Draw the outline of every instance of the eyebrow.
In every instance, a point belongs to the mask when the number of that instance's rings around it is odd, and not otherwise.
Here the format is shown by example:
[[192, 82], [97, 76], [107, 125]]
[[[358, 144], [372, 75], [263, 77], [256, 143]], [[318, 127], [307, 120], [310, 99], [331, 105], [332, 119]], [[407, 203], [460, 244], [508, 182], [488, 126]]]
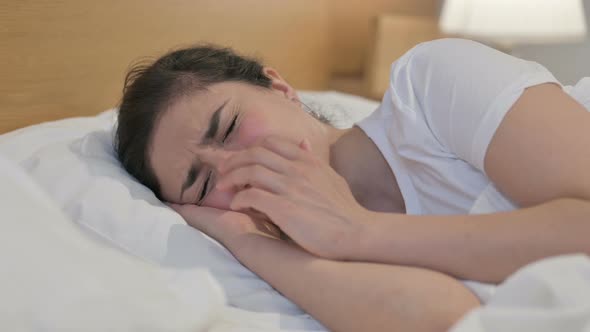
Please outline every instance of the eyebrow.
[[[204, 135], [201, 137], [199, 145], [201, 145], [215, 137], [218, 131], [221, 113], [226, 104], [228, 103], [229, 99], [226, 99], [216, 110], [212, 115], [210, 119], [208, 128]], [[195, 156], [190, 168], [186, 174], [185, 179], [181, 188], [179, 201], [181, 201], [183, 196], [184, 192], [193, 185], [197, 178], [201, 169], [202, 162], [200, 160], [198, 156]]]

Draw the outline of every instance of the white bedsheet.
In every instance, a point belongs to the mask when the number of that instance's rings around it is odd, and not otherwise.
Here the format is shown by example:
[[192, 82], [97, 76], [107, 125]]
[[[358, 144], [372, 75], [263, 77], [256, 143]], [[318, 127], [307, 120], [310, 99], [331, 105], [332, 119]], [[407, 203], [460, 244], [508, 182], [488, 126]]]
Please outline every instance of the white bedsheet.
[[[191, 286], [180, 290], [168, 287], [168, 281], [178, 278], [178, 271], [164, 270], [92, 241], [75, 226], [36, 183], [16, 165], [0, 156], [0, 262], [2, 269], [0, 276], [0, 331], [122, 331], [201, 331], [214, 322], [223, 309], [223, 295], [219, 287], [205, 269], [194, 269], [182, 275], [193, 280]], [[186, 302], [180, 299], [189, 297], [192, 301]]]
[[451, 330], [454, 332], [590, 332], [590, 258], [585, 255], [571, 255], [546, 259], [522, 268], [496, 289], [495, 293], [484, 307], [473, 311], [465, 317]]

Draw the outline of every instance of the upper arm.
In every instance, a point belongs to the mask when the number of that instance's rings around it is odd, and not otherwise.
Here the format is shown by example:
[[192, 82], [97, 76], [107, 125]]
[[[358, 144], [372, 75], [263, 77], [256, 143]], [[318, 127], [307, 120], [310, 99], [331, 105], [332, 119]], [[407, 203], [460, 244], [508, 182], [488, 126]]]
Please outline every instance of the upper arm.
[[494, 50], [481, 44], [464, 40], [448, 39], [423, 44], [411, 51], [393, 66], [392, 73], [392, 90], [399, 109], [415, 113], [415, 118], [421, 118], [438, 143], [440, 148], [467, 162], [488, 176], [501, 191], [521, 206], [530, 206], [558, 198], [580, 198], [590, 200], [590, 113], [565, 92], [549, 71], [537, 63], [522, 60]]
[[578, 198], [590, 200], [590, 113], [557, 85], [553, 84], [543, 84], [526, 89], [504, 118], [495, 133], [485, 156], [485, 171], [500, 190], [522, 206], [528, 206], [542, 203], [557, 198]]
[[417, 117], [421, 117], [429, 130], [444, 151], [451, 153], [483, 172], [485, 155], [491, 140], [506, 113], [527, 87], [547, 82], [556, 82], [552, 74], [539, 64], [519, 59], [472, 41], [457, 39], [444, 39], [422, 44], [411, 51], [393, 66], [392, 73], [392, 88], [394, 100], [400, 108], [414, 111]]

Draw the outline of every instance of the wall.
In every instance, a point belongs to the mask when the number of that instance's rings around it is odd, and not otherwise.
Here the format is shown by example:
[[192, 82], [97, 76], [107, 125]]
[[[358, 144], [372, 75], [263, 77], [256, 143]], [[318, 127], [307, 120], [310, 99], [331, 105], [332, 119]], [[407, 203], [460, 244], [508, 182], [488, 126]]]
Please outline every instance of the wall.
[[332, 12], [328, 0], [133, 0], [109, 0], [95, 1], [61, 0], [50, 1], [40, 0], [0, 0], [0, 119], [0, 133], [34, 123], [73, 116], [92, 115], [116, 105], [122, 90], [124, 78], [130, 64], [146, 56], [158, 56], [170, 50], [204, 41], [231, 46], [243, 53], [262, 57], [266, 64], [275, 67], [291, 84], [301, 89], [325, 89], [331, 74], [331, 30], [330, 19]]
[[[579, 43], [573, 44], [537, 45], [528, 45], [518, 46], [513, 49], [512, 54], [519, 57], [535, 61], [540, 63], [547, 67], [563, 84], [573, 84], [583, 77], [590, 77], [590, 29], [585, 41]], [[590, 0], [584, 0], [587, 27], [590, 23]]]
[[428, 16], [434, 17], [438, 14], [439, 0], [366, 0], [362, 1], [356, 0], [330, 0], [332, 33], [332, 45], [335, 56], [332, 69], [335, 74], [344, 75], [359, 75], [363, 72], [369, 51], [371, 36], [371, 27], [377, 15], [386, 13]]

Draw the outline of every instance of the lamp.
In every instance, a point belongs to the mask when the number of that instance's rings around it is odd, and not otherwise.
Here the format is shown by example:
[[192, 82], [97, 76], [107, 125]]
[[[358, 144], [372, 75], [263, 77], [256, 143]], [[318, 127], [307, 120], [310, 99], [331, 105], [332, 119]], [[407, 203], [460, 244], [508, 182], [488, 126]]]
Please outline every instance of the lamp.
[[463, 36], [500, 45], [506, 48], [517, 43], [545, 43], [578, 41], [584, 38], [586, 34], [586, 26], [582, 0], [446, 0], [444, 4], [439, 22], [439, 27], [443, 33]]

